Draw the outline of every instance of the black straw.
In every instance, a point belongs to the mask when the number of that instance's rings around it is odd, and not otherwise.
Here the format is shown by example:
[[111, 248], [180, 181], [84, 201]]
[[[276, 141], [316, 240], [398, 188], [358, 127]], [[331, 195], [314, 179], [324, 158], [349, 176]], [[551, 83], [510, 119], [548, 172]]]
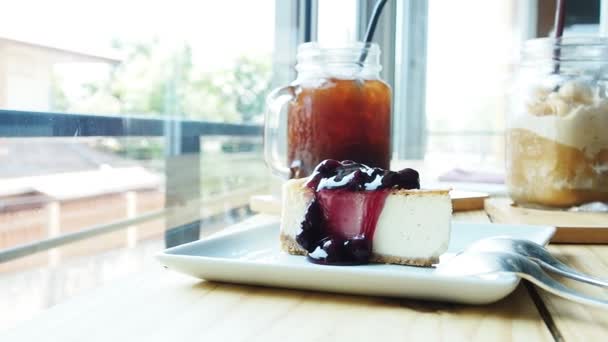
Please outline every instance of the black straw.
[[367, 43], [371, 42], [380, 16], [383, 8], [387, 1], [388, 0], [378, 0], [376, 3], [370, 19], [365, 36], [364, 41], [366, 46], [363, 51], [359, 59], [359, 65], [363, 66], [368, 54]]
[[555, 62], [554, 69], [554, 74], [559, 74], [560, 70], [560, 65], [559, 60], [561, 56], [561, 39], [560, 39], [563, 35], [565, 20], [565, 4], [566, 0], [557, 0], [555, 18], [555, 41], [556, 43], [553, 57]]

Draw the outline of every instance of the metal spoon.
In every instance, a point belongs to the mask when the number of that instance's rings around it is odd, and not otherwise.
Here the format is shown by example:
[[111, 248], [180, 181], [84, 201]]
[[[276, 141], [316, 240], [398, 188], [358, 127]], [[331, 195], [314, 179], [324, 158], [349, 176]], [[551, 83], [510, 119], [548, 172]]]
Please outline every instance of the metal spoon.
[[466, 251], [479, 252], [505, 252], [516, 253], [526, 257], [537, 263], [546, 270], [556, 273], [569, 278], [597, 286], [608, 287], [608, 281], [595, 278], [580, 272], [564, 264], [554, 257], [542, 246], [528, 240], [518, 239], [514, 239], [506, 237], [494, 237], [479, 240], [467, 247]]
[[438, 274], [458, 276], [476, 276], [497, 273], [511, 273], [529, 281], [543, 289], [553, 294], [578, 303], [594, 306], [601, 308], [608, 309], [608, 301], [587, 296], [574, 291], [551, 278], [535, 263], [529, 259], [523, 256], [511, 253], [499, 252], [476, 252], [466, 251], [445, 262], [438, 265], [436, 271]]

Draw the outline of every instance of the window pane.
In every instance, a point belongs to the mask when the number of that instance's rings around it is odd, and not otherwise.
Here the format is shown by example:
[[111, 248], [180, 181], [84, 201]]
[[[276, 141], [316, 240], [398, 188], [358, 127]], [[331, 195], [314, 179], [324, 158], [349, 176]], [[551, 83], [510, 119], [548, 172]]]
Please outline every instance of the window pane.
[[[459, 2], [441, 1], [429, 1], [427, 76], [426, 98], [428, 137], [426, 160], [437, 164], [436, 169], [442, 169], [441, 174], [456, 168], [472, 171], [491, 172], [478, 179], [492, 179], [499, 182], [504, 168], [504, 134], [506, 108], [511, 78], [519, 60], [520, 48], [524, 40], [552, 33], [555, 5], [549, 1], [530, 2], [526, 1], [497, 1], [468, 0]], [[565, 36], [597, 34], [599, 18], [597, 10], [600, 1], [568, 2]], [[483, 15], [470, 15], [473, 13], [483, 13]]]
[[268, 89], [271, 76], [274, 35], [274, 0], [250, 2], [237, 0], [202, 3], [182, 0], [152, 4], [147, 2], [110, 0], [96, 5], [68, 0], [60, 0], [48, 3], [27, 0], [11, 2], [0, 14], [0, 62], [3, 66], [0, 70], [0, 108], [27, 110], [62, 111], [85, 113], [174, 114], [217, 121], [248, 122], [259, 120], [264, 96]]
[[[519, 30], [524, 24], [518, 25], [521, 13], [518, 9], [524, 2], [468, 0], [457, 2], [429, 2], [428, 31], [427, 88], [426, 99], [428, 138], [426, 159], [444, 162], [444, 171], [453, 168], [463, 168], [470, 170], [473, 164], [487, 171], [502, 171], [503, 159], [503, 137], [506, 97], [509, 75], [517, 58], [522, 36]], [[483, 13], [483, 15], [470, 15], [473, 13]]]
[[[7, 249], [25, 245], [23, 256], [0, 263], [0, 300], [6, 308], [17, 308], [0, 323], [1, 330], [75, 294], [134, 271], [157, 266], [152, 256], [167, 245], [176, 245], [206, 236], [252, 214], [248, 204], [252, 194], [269, 194], [271, 178], [262, 161], [261, 125], [264, 102], [274, 74], [275, 0], [196, 2], [181, 0], [169, 2], [120, 1], [112, 0], [86, 2], [60, 0], [50, 3], [26, 0], [3, 5], [0, 17], [0, 164], [0, 262]], [[100, 232], [87, 239], [31, 254], [27, 248], [43, 240], [58, 239], [84, 230]], [[295, 30], [295, 26], [287, 25], [281, 30]]]
[[357, 40], [357, 0], [318, 0], [318, 41], [329, 46], [334, 46]]

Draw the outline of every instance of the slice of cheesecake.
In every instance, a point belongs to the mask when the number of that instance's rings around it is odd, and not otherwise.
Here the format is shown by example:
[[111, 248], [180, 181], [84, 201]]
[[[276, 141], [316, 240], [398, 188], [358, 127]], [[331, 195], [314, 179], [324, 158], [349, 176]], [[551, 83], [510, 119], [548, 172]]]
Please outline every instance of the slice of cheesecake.
[[[320, 177], [318, 173], [310, 178], [289, 180], [284, 185], [280, 237], [282, 249], [290, 254], [307, 255], [314, 262], [326, 264], [357, 264], [372, 262], [424, 266], [430, 266], [439, 262], [439, 256], [446, 251], [449, 241], [452, 206], [448, 190], [422, 190], [399, 185], [408, 184], [407, 179], [387, 182], [380, 177], [378, 170], [362, 165], [359, 171], [349, 163], [349, 169], [355, 172], [332, 172], [326, 177]], [[384, 178], [398, 177], [399, 173], [382, 170]], [[415, 173], [415, 184], [419, 184], [417, 172], [407, 169]], [[375, 182], [386, 186], [369, 186]]]

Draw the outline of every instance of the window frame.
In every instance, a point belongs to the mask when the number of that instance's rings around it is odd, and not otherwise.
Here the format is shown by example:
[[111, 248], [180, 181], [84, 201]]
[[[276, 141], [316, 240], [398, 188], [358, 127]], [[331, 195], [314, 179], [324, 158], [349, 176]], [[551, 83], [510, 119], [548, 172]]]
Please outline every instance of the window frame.
[[[428, 3], [424, 1], [391, 1], [386, 4], [374, 36], [374, 42], [378, 43], [382, 52], [381, 61], [383, 68], [381, 76], [391, 87], [393, 91], [392, 141], [393, 145], [393, 159], [424, 159], [426, 144], [426, 114], [425, 110], [426, 92], [426, 54], [428, 17]], [[376, 0], [357, 0], [357, 14], [358, 39], [363, 40], [369, 18], [376, 3]]]

